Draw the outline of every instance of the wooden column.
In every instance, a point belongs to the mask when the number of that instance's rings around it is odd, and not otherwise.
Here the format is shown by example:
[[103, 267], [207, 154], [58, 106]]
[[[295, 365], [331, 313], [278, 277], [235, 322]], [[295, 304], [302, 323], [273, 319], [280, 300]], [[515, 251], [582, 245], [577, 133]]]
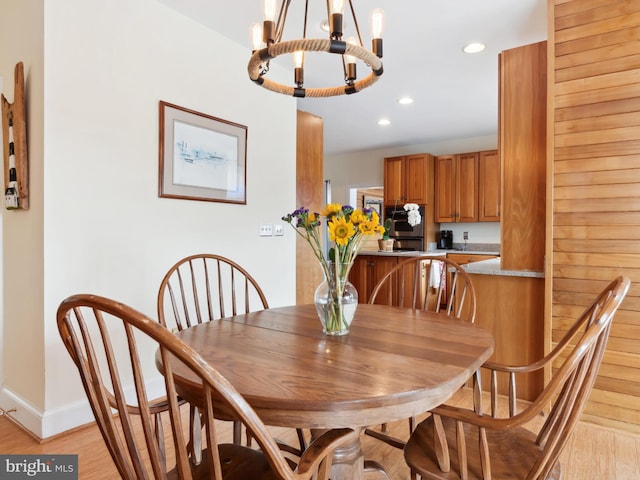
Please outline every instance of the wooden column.
[[[319, 117], [313, 115], [306, 112], [297, 111], [297, 147], [296, 180], [297, 184], [296, 195], [296, 207], [303, 206], [314, 212], [320, 212], [323, 206], [323, 190], [324, 186], [323, 177], [323, 120]], [[316, 287], [323, 281], [322, 271], [313, 251], [305, 240], [297, 236], [296, 251], [296, 300], [297, 304], [313, 303], [313, 298]]]
[[499, 55], [500, 75], [499, 151], [501, 156], [502, 174], [501, 250], [501, 265], [503, 269], [544, 271], [546, 195], [546, 66], [546, 41], [504, 51]]

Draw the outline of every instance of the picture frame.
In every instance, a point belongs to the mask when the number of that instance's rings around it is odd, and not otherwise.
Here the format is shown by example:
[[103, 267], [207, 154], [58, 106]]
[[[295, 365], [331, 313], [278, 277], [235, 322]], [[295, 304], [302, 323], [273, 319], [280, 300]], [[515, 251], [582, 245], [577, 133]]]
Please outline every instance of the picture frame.
[[380, 219], [382, 219], [382, 206], [383, 202], [380, 198], [364, 195], [363, 198], [363, 207], [371, 209], [376, 211]]
[[160, 100], [159, 107], [159, 197], [240, 204], [246, 204], [246, 157], [247, 127], [242, 125], [166, 102]]

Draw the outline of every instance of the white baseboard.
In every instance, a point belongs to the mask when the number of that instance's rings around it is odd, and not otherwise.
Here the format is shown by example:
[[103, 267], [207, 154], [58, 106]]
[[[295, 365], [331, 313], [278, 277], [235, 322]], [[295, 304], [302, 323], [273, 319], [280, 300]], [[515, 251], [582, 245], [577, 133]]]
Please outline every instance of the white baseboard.
[[38, 438], [43, 439], [94, 421], [93, 414], [87, 401], [83, 401], [50, 411], [44, 412], [3, 386], [0, 390], [0, 406], [6, 415], [29, 431]]
[[[95, 418], [87, 400], [85, 399], [55, 409], [51, 409], [44, 412], [5, 387], [3, 385], [0, 389], [0, 407], [8, 417], [21, 425], [41, 440], [64, 432], [71, 429], [94, 422]], [[164, 388], [163, 377], [159, 376], [147, 384], [148, 393], [150, 398], [154, 398], [164, 395]]]

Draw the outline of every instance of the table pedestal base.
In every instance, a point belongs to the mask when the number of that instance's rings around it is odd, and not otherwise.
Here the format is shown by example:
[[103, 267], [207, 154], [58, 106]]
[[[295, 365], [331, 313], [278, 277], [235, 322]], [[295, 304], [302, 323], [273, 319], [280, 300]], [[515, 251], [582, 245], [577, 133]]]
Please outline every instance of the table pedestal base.
[[[365, 461], [361, 446], [360, 440], [358, 435], [353, 442], [344, 444], [336, 449], [334, 452], [330, 478], [333, 480], [344, 480], [383, 479], [390, 479], [381, 465], [374, 461]], [[312, 439], [316, 438], [327, 430], [311, 429]], [[361, 430], [356, 428], [355, 430]]]

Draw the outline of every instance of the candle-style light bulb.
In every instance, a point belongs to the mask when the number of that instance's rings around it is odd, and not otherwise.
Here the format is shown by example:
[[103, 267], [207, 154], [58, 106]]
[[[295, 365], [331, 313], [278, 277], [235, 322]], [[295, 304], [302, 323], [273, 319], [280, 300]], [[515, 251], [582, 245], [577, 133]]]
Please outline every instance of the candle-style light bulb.
[[[356, 79], [356, 58], [352, 55], [345, 54], [343, 55], [346, 65], [345, 80], [348, 85], [352, 85]], [[357, 41], [354, 37], [350, 37], [347, 39], [347, 43], [353, 45], [358, 45]]]
[[[357, 58], [352, 55], [344, 54], [344, 58], [346, 63], [349, 64], [355, 64]], [[358, 44], [356, 39], [354, 38], [356, 37], [349, 37], [346, 42], [349, 44], [353, 45], [357, 45]]]
[[251, 32], [252, 46], [254, 51], [261, 49], [263, 44], [263, 32], [262, 25], [258, 22], [252, 24], [250, 32]]
[[275, 21], [276, 11], [276, 0], [263, 0], [263, 12], [265, 21]]
[[303, 68], [304, 58], [304, 51], [296, 51], [291, 55], [293, 56], [294, 70], [294, 80], [298, 88], [302, 88], [304, 81], [304, 72]]
[[330, 3], [330, 13], [335, 13], [344, 14], [345, 2], [345, 0], [331, 0]]
[[384, 12], [381, 8], [377, 8], [372, 11], [370, 18], [370, 26], [371, 30], [372, 38], [382, 38], [383, 33], [384, 29]]
[[384, 27], [384, 13], [382, 9], [377, 8], [372, 11], [370, 18], [370, 25], [372, 37], [372, 52], [382, 59], [383, 53], [383, 49], [382, 47], [383, 43], [382, 38]]

